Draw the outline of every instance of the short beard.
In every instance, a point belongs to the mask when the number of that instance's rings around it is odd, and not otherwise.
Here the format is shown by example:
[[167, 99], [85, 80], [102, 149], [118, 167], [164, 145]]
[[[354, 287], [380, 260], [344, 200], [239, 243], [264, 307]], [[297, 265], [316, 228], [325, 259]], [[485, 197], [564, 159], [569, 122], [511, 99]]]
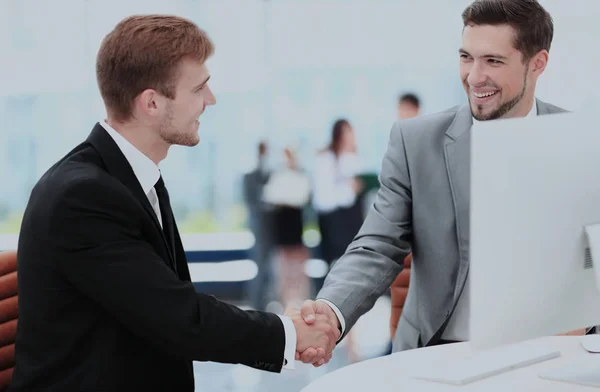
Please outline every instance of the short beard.
[[[486, 115], [482, 114], [482, 106], [478, 106], [478, 114], [472, 112], [474, 111], [471, 109], [473, 117], [478, 121], [482, 121], [495, 120], [501, 118], [507, 114], [511, 110], [522, 100], [526, 92], [527, 88], [527, 81], [528, 67], [527, 65], [524, 76], [524, 81], [522, 91], [514, 98], [508, 101], [503, 103], [496, 109], [490, 113]], [[469, 96], [469, 102], [472, 109], [470, 95]]]
[[165, 119], [160, 126], [159, 131], [159, 135], [164, 141], [170, 145], [193, 146], [197, 145], [199, 141], [198, 137], [195, 135], [189, 135], [174, 128], [173, 124], [174, 114], [173, 116], [174, 109], [172, 103], [169, 103], [166, 108], [166, 112]]

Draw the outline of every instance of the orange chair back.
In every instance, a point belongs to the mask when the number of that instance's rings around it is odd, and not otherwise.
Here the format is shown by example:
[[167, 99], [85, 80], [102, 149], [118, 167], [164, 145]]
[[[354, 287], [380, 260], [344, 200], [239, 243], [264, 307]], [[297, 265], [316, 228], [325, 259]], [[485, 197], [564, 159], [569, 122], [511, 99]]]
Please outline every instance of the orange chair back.
[[393, 283], [391, 287], [391, 307], [390, 328], [391, 338], [394, 338], [399, 321], [406, 299], [408, 292], [410, 277], [410, 269], [412, 261], [412, 252], [404, 259], [404, 268]]
[[18, 311], [17, 280], [17, 253], [13, 251], [0, 252], [0, 391], [6, 390], [12, 378], [15, 361], [15, 344], [17, 327]]

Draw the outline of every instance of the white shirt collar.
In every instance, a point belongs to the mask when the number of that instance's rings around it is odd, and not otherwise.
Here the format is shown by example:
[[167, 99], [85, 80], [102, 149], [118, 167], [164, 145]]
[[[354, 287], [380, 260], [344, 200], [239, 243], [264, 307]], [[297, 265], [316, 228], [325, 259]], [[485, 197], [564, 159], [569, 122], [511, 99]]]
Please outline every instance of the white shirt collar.
[[[537, 115], [537, 100], [535, 99], [532, 107], [528, 114], [524, 117], [532, 117]], [[477, 123], [480, 121], [473, 117], [473, 123]]]
[[147, 195], [159, 179], [160, 173], [158, 166], [154, 162], [135, 147], [114, 129], [105, 121], [101, 121], [100, 124], [113, 139], [129, 163], [145, 194]]

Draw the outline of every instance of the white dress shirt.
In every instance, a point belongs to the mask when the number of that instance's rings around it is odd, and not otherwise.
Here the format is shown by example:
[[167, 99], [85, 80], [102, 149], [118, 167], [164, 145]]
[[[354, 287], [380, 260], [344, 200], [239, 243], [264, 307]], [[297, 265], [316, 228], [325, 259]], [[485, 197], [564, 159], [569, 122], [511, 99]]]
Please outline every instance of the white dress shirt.
[[[158, 198], [156, 191], [154, 187], [160, 177], [160, 171], [158, 167], [154, 162], [135, 147], [105, 121], [101, 121], [100, 124], [113, 139], [123, 154], [130, 165], [144, 192], [155, 211], [159, 221], [162, 227], [162, 221]], [[296, 331], [293, 323], [289, 317], [278, 315], [282, 322], [285, 332], [284, 369], [294, 369], [295, 354], [296, 348]]]
[[[469, 339], [469, 300], [470, 296], [469, 283], [469, 277], [467, 274], [467, 280], [464, 288], [455, 310], [443, 334], [442, 338], [445, 340], [468, 341]], [[326, 299], [317, 299], [317, 301], [321, 301], [327, 303], [332, 308], [339, 320], [343, 335], [345, 328], [345, 321], [341, 312], [338, 307]], [[535, 100], [532, 108], [526, 117], [529, 117], [537, 115], [537, 105]], [[478, 121], [473, 118], [474, 123]]]

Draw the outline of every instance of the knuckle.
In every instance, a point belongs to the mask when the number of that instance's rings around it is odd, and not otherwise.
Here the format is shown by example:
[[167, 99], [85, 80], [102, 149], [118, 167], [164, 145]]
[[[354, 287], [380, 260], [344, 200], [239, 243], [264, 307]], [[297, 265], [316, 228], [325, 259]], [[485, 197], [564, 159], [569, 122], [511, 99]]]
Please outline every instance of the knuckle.
[[316, 316], [316, 320], [323, 323], [328, 322], [328, 317], [325, 315], [321, 314], [317, 314]]

